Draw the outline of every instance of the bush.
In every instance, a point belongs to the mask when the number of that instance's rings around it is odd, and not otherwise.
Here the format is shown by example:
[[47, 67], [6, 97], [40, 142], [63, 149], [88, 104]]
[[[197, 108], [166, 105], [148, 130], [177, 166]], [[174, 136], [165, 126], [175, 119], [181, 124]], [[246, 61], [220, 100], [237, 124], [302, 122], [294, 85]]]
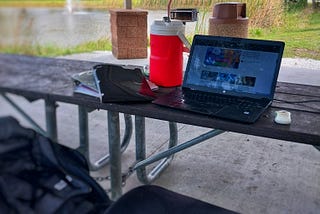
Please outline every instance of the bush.
[[257, 28], [266, 28], [282, 26], [280, 25], [283, 24], [283, 19], [284, 13], [283, 0], [274, 0], [270, 1], [262, 0], [255, 0], [248, 3], [247, 2], [247, 7], [248, 15], [250, 23], [250, 27]]
[[308, 1], [306, 0], [285, 0], [285, 5], [287, 10], [290, 11], [294, 11], [301, 10], [307, 7], [308, 3]]

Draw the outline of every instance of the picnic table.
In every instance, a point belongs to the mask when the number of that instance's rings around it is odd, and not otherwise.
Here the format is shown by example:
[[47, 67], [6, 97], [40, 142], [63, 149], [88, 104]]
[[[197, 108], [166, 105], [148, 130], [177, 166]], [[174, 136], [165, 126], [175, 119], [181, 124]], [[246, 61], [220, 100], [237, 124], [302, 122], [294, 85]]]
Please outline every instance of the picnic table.
[[[166, 108], [148, 102], [144, 103], [101, 103], [97, 98], [73, 93], [73, 83], [70, 77], [74, 74], [91, 69], [98, 62], [28, 56], [22, 55], [0, 54], [0, 94], [13, 105], [16, 104], [6, 96], [10, 93], [24, 97], [31, 101], [41, 99], [45, 101], [47, 129], [42, 132], [53, 139], [57, 140], [56, 114], [57, 102], [61, 102], [78, 105], [79, 109], [80, 144], [85, 153], [88, 154], [87, 123], [87, 114], [92, 109], [99, 109], [108, 111], [108, 135], [109, 151], [108, 158], [110, 166], [111, 188], [111, 198], [118, 198], [122, 193], [121, 150], [125, 148], [132, 131], [131, 116], [134, 114], [136, 131], [137, 162], [133, 168], [142, 182], [149, 183], [167, 166], [173, 154], [227, 131], [296, 142], [312, 145], [319, 148], [320, 144], [320, 87], [316, 86], [279, 82], [277, 84], [274, 102], [255, 124], [245, 124], [216, 118], [194, 113]], [[146, 158], [145, 153], [145, 117], [168, 121], [170, 129], [170, 142], [167, 150]], [[212, 130], [177, 146], [177, 132], [176, 123], [180, 123], [203, 127], [211, 128]], [[274, 122], [274, 113], [279, 110], [289, 110], [292, 115], [292, 123], [288, 125], [279, 125]], [[119, 121], [119, 113], [124, 113], [126, 120], [126, 139], [120, 142]], [[156, 166], [153, 173], [147, 175], [144, 167], [161, 159], [165, 159]], [[21, 108], [21, 114], [25, 114]], [[34, 122], [29, 118], [31, 123]]]

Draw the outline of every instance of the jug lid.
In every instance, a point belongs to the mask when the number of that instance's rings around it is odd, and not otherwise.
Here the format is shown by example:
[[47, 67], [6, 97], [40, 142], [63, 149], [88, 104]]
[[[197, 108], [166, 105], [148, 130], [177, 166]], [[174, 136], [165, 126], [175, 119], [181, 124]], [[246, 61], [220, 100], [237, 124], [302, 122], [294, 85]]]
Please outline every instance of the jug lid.
[[185, 25], [179, 20], [171, 20], [170, 22], [166, 22], [162, 20], [155, 20], [151, 26], [150, 32], [151, 34], [160, 35], [178, 35], [179, 31], [180, 33], [184, 33], [185, 31]]

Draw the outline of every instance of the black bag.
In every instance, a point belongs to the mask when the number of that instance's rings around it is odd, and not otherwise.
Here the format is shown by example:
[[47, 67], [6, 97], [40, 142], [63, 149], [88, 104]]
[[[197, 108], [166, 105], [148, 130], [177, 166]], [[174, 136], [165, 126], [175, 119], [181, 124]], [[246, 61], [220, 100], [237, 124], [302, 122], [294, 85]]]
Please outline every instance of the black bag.
[[30, 129], [24, 128], [19, 125], [18, 121], [11, 117], [0, 118], [0, 213], [23, 213], [23, 214], [36, 213], [102, 213], [110, 206], [111, 202], [105, 192], [89, 174], [88, 166], [86, 161], [82, 155], [77, 151], [56, 143]]

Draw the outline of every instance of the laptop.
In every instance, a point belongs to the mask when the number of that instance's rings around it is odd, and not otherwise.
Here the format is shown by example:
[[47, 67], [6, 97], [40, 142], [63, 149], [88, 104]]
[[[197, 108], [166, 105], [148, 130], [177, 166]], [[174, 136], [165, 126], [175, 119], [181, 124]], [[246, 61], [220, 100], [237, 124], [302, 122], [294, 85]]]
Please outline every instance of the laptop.
[[162, 106], [200, 113], [215, 117], [246, 123], [254, 123], [271, 104], [273, 99], [279, 71], [284, 48], [284, 42], [278, 41], [261, 40], [203, 35], [195, 35], [191, 48], [187, 65], [184, 76], [182, 87], [176, 89], [169, 93], [159, 97], [152, 102]]

